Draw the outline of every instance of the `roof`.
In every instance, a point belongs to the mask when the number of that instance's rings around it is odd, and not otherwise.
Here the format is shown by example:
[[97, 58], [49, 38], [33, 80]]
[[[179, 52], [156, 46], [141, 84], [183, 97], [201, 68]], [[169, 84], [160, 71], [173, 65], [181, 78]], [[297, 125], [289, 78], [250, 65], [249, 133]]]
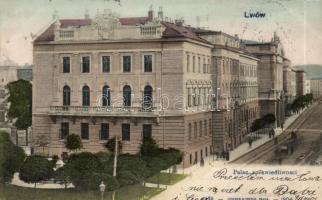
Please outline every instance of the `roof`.
[[193, 29], [189, 27], [187, 27], [180, 25], [176, 25], [175, 23], [163, 22], [162, 23], [166, 28], [166, 29], [163, 33], [163, 37], [166, 38], [179, 38], [177, 37], [187, 38], [199, 41], [205, 43], [210, 44], [212, 44], [207, 41], [199, 37]]
[[[61, 19], [60, 21], [59, 19], [62, 28], [65, 28], [70, 26], [74, 26], [78, 27], [90, 25], [92, 22], [92, 20], [90, 19]], [[37, 37], [38, 38], [34, 41], [37, 42], [50, 41], [54, 41], [54, 23], [52, 23], [41, 35]]]
[[[196, 32], [194, 31], [195, 29], [179, 25], [174, 24], [176, 23], [162, 22], [166, 29], [163, 33], [163, 37], [166, 38], [187, 38], [199, 41], [205, 43], [210, 44], [210, 43], [203, 39], [197, 36]], [[78, 27], [91, 25], [93, 20], [89, 19], [61, 19], [60, 22], [62, 28], [65, 28], [71, 26]], [[40, 36], [39, 35], [35, 41], [36, 42], [43, 42], [54, 41], [54, 23], [52, 23]], [[150, 20], [150, 18], [148, 17], [132, 17], [130, 18], [119, 18], [121, 24], [124, 25], [133, 25], [144, 24]]]

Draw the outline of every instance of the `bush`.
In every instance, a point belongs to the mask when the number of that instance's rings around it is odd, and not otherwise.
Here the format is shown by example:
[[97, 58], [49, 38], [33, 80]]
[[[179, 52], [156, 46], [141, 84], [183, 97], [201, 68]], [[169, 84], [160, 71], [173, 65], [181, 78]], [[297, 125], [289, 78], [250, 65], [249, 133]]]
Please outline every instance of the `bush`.
[[44, 157], [36, 155], [34, 155], [27, 158], [21, 167], [19, 176], [22, 181], [29, 183], [36, 183], [41, 181], [46, 180], [52, 177], [54, 173], [51, 162], [49, 161]]
[[159, 154], [159, 149], [158, 145], [157, 145], [155, 140], [151, 138], [144, 138], [143, 143], [140, 148], [140, 153], [144, 156], [154, 156], [158, 154]]
[[68, 135], [66, 142], [66, 147], [67, 149], [72, 151], [81, 149], [82, 147], [82, 142], [80, 136], [75, 134], [70, 134], [72, 135]]
[[[107, 149], [114, 154], [115, 150], [115, 143], [116, 139], [115, 137], [113, 138], [108, 140], [106, 144], [104, 145], [106, 149]], [[118, 153], [120, 153], [122, 149], [122, 145], [121, 141], [118, 141]]]
[[10, 139], [9, 134], [3, 131], [0, 131], [0, 182], [9, 182], [12, 180], [14, 173], [19, 171], [26, 157], [24, 152], [23, 149], [13, 144]]
[[263, 119], [265, 123], [265, 125], [266, 125], [270, 124], [275, 123], [276, 119], [274, 114], [270, 113], [268, 114], [264, 116], [263, 115]]
[[112, 176], [108, 174], [104, 173], [95, 173], [89, 178], [88, 183], [89, 181], [89, 187], [87, 188], [94, 190], [98, 190], [100, 184], [102, 180], [106, 186], [106, 190], [110, 191], [115, 190], [120, 187], [118, 180], [117, 180]]
[[[131, 173], [131, 177], [128, 178], [135, 183], [139, 182], [143, 180], [148, 177], [151, 173], [147, 166], [147, 163], [139, 157], [136, 155], [122, 154], [124, 155], [119, 156], [118, 159], [118, 165], [117, 170], [118, 174], [120, 174], [129, 172]], [[123, 175], [122, 177], [124, 177], [124, 174]]]
[[83, 152], [78, 154], [73, 154], [69, 157], [68, 161], [64, 167], [66, 169], [66, 173], [70, 178], [75, 187], [80, 188], [86, 189], [90, 189], [91, 185], [89, 181], [88, 181], [94, 174], [98, 173], [102, 173], [103, 168], [102, 164], [97, 156], [91, 153], [87, 152]]
[[121, 171], [120, 173], [119, 171], [117, 178], [119, 182], [120, 185], [123, 186], [128, 185], [132, 185], [141, 181], [143, 180], [139, 178], [131, 172], [129, 171]]

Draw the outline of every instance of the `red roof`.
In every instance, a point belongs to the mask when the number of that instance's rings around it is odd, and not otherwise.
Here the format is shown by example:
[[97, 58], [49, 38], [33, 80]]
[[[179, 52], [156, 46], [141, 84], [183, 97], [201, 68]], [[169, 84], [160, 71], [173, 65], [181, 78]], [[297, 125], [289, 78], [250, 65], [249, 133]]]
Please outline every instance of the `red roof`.
[[166, 29], [163, 33], [163, 37], [168, 38], [176, 38], [180, 37], [187, 38], [210, 44], [209, 42], [199, 37], [193, 30], [193, 29], [180, 25], [177, 25], [173, 23], [166, 22], [162, 22], [162, 23], [166, 28]]
[[122, 25], [130, 25], [145, 24], [148, 20], [149, 22], [149, 18], [147, 17], [134, 17], [130, 18], [121, 18], [119, 19]]
[[[166, 28], [164, 32], [163, 33], [163, 37], [166, 38], [187, 38], [195, 40], [206, 43], [208, 43], [207, 41], [197, 36], [197, 35], [193, 29], [186, 27], [177, 25], [173, 23], [166, 22], [162, 22], [162, 23]], [[91, 25], [93, 20], [89, 19], [64, 19], [60, 20], [60, 21], [62, 29], [71, 26], [78, 27]], [[43, 42], [54, 41], [54, 23], [53, 23], [34, 41], [37, 42]], [[135, 17], [131, 18], [121, 18], [119, 19], [121, 24], [124, 25], [133, 25], [144, 24], [151, 19], [148, 18], [150, 17]]]

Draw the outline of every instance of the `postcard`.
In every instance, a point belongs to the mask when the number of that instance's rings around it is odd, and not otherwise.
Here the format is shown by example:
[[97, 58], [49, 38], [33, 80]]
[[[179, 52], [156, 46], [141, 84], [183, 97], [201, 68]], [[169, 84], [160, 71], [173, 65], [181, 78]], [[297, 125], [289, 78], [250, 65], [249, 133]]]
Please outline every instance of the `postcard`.
[[83, 200], [88, 199], [117, 200], [322, 200], [322, 194], [322, 36], [322, 0], [176, 0], [14, 0], [0, 0], [0, 200], [35, 200], [39, 199], [64, 200]]

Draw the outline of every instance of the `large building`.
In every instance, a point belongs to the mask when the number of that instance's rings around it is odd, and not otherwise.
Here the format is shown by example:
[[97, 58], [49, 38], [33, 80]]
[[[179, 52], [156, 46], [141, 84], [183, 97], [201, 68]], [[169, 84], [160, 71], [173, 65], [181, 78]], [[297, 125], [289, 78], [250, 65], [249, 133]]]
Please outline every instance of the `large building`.
[[184, 164], [188, 165], [199, 161], [201, 157], [209, 155], [211, 146], [212, 120], [210, 95], [212, 86], [210, 68], [213, 45], [199, 37], [189, 29], [182, 26], [182, 22], [171, 23], [162, 21], [163, 15], [161, 9], [156, 18], [151, 9], [146, 17], [126, 18], [120, 18], [109, 12], [98, 15], [94, 18], [57, 20], [34, 41], [33, 100], [33, 144], [35, 152], [42, 153], [42, 148], [38, 145], [42, 140], [49, 143], [45, 148], [45, 153], [59, 155], [63, 152], [67, 151], [64, 144], [66, 136], [73, 133], [80, 135], [85, 151], [99, 151], [104, 150], [103, 144], [110, 138], [117, 136], [122, 140], [124, 153], [134, 153], [138, 151], [144, 137], [153, 137], [162, 148], [177, 147], [185, 153]]
[[201, 37], [214, 45], [212, 52], [212, 61], [213, 65], [211, 72], [212, 76], [214, 92], [217, 96], [214, 100], [215, 104], [213, 112], [213, 137], [214, 151], [219, 152], [232, 150], [242, 143], [245, 135], [249, 133], [252, 122], [259, 117], [257, 69], [259, 59], [240, 48], [240, 39], [236, 36], [232, 36], [222, 32], [199, 30], [195, 30], [198, 34]]
[[306, 94], [307, 90], [307, 83], [306, 72], [303, 70], [297, 70], [296, 73], [296, 84], [297, 96], [301, 96]]
[[310, 88], [311, 86], [310, 90], [313, 95], [313, 98], [316, 99], [320, 98], [322, 94], [322, 80], [320, 79], [311, 79], [310, 82]]
[[[184, 152], [184, 167], [197, 162], [202, 158], [209, 155], [211, 151], [229, 151], [238, 146], [249, 131], [252, 121], [259, 117], [258, 92], [258, 58], [239, 46], [240, 42], [237, 36], [231, 36], [224, 33], [185, 26], [181, 20], [170, 22], [164, 19], [162, 10], [155, 16], [151, 9], [146, 17], [122, 18], [108, 11], [97, 15], [92, 20], [87, 16], [83, 19], [56, 19], [34, 42], [33, 95], [33, 148], [36, 153], [55, 154], [59, 155], [66, 151], [65, 140], [68, 134], [77, 134], [81, 137], [85, 151], [102, 151], [107, 140], [116, 136], [122, 140], [124, 153], [137, 153], [144, 137], [153, 137], [161, 148], [175, 147]], [[48, 143], [46, 147], [40, 146], [40, 144]]]
[[289, 115], [291, 110], [291, 105], [295, 99], [296, 97], [296, 73], [294, 69], [292, 68], [290, 60], [284, 58], [283, 75], [283, 88], [285, 96], [285, 111], [286, 115]]
[[276, 125], [280, 126], [284, 123], [285, 117], [285, 95], [283, 89], [283, 70], [284, 66], [285, 58], [283, 47], [278, 36], [274, 33], [273, 39], [269, 42], [265, 42], [243, 41], [243, 45], [245, 46], [246, 50], [253, 54], [260, 59], [258, 67], [258, 75], [259, 95], [260, 115], [262, 116], [266, 114], [271, 113], [276, 116]]

